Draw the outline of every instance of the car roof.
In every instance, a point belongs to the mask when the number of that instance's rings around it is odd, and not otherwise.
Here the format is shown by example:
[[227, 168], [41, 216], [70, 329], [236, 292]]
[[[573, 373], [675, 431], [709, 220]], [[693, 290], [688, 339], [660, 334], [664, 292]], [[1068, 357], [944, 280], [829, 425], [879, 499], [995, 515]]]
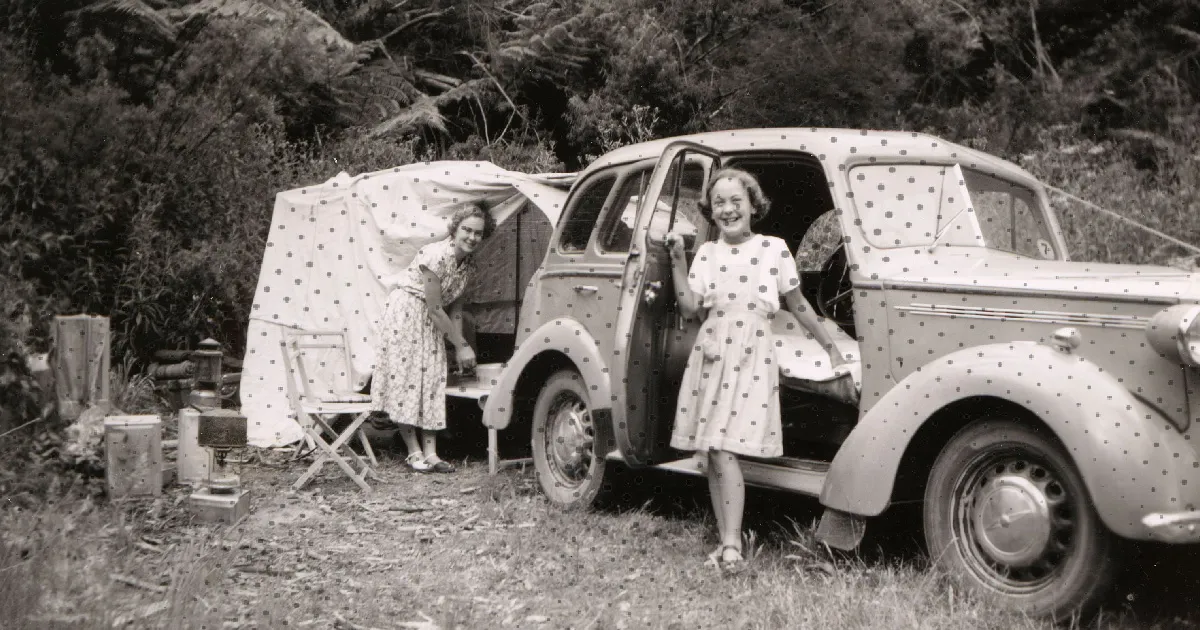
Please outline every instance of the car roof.
[[898, 157], [957, 160], [978, 169], [1036, 181], [1031, 174], [1012, 162], [930, 135], [916, 132], [825, 128], [758, 128], [717, 131], [665, 138], [621, 147], [597, 158], [580, 173], [577, 183], [595, 171], [606, 167], [657, 158], [670, 143], [682, 140], [719, 148], [721, 152], [739, 152], [753, 150], [805, 151], [839, 163], [869, 147], [871, 156], [894, 154]]

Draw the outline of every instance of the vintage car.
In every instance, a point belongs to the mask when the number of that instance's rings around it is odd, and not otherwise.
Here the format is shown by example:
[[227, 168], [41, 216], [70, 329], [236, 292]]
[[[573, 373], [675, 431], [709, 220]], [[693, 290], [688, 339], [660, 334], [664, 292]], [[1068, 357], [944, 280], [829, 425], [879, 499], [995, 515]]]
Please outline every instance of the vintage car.
[[825, 510], [817, 534], [834, 547], [855, 548], [869, 519], [898, 503], [920, 504], [929, 556], [959, 582], [1009, 608], [1060, 618], [1097, 605], [1117, 570], [1123, 539], [1191, 543], [1200, 539], [1200, 458], [1192, 441], [1200, 408], [1200, 287], [1189, 273], [1168, 267], [1073, 263], [1044, 187], [1024, 169], [996, 157], [919, 133], [821, 129], [758, 129], [709, 133], [632, 145], [602, 156], [580, 174], [521, 307], [516, 347], [482, 401], [486, 427], [530, 426], [536, 474], [547, 498], [564, 506], [588, 506], [612, 486], [614, 463], [703, 474], [703, 460], [668, 447], [678, 383], [700, 322], [683, 318], [674, 300], [664, 234], [684, 233], [689, 254], [717, 232], [698, 213], [695, 202], [714, 168], [733, 165], [756, 174], [773, 206], [756, 231], [784, 238], [798, 259], [805, 293], [861, 371], [860, 396], [835, 396], [827, 356], [786, 311], [774, 319], [782, 389], [784, 457], [743, 460], [747, 483], [817, 498]]

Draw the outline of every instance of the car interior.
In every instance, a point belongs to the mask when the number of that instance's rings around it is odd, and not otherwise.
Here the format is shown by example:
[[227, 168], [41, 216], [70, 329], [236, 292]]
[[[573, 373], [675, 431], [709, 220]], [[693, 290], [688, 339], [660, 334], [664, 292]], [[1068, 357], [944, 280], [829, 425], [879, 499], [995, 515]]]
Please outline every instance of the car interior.
[[[806, 254], [815, 253], [819, 262], [815, 267], [799, 266], [803, 293], [818, 312], [835, 322], [849, 337], [855, 337], [852, 297], [845, 254], [839, 242], [841, 234], [834, 221], [832, 230], [820, 238], [806, 237], [815, 223], [835, 207], [821, 163], [812, 155], [796, 153], [772, 155], [757, 154], [747, 156], [731, 156], [725, 161], [726, 165], [748, 171], [756, 177], [771, 205], [768, 215], [754, 227], [757, 232], [782, 238], [798, 260], [811, 257]], [[783, 387], [781, 393], [785, 458], [830, 460], [857, 420], [858, 412], [856, 407], [812, 391]]]
[[[730, 167], [739, 168], [755, 175], [772, 205], [768, 215], [754, 227], [757, 232], [782, 238], [796, 257], [800, 260], [804, 249], [822, 244], [804, 240], [806, 235], [820, 217], [835, 207], [822, 167], [813, 156], [804, 154], [783, 154], [775, 156], [757, 154], [749, 157], [732, 157], [726, 162]], [[849, 301], [850, 295], [841, 296], [849, 287], [845, 255], [839, 248], [824, 259], [821, 269], [801, 269], [802, 290], [810, 302], [824, 315], [835, 321], [849, 336], [854, 337], [854, 325]], [[836, 298], [841, 300], [832, 306], [839, 307], [828, 312], [823, 308]]]

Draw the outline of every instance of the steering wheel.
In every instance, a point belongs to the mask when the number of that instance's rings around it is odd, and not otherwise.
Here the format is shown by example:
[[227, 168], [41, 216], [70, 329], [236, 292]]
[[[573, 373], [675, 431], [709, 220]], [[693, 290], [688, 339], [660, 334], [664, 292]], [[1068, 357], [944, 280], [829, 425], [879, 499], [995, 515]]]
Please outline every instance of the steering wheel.
[[843, 243], [836, 248], [825, 261], [820, 272], [820, 282], [817, 293], [817, 310], [824, 317], [831, 320], [844, 329], [854, 325], [853, 314], [853, 290], [850, 278], [848, 261]]

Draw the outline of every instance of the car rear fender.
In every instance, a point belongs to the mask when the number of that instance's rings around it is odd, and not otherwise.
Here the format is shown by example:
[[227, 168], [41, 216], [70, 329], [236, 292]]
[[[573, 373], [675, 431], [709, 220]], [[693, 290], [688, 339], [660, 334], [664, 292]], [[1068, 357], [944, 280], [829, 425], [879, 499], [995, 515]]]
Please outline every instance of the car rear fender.
[[593, 413], [606, 415], [611, 406], [612, 396], [609, 369], [599, 352], [596, 341], [580, 323], [570, 318], [558, 318], [547, 322], [530, 334], [509, 359], [489, 393], [483, 409], [483, 425], [493, 429], [504, 429], [510, 424], [516, 403], [517, 389], [522, 377], [530, 366], [549, 353], [565, 358], [582, 376], [591, 399]]
[[[1162, 414], [1135, 397], [1110, 374], [1086, 359], [1032, 341], [969, 348], [945, 356], [921, 368], [892, 388], [864, 415], [834, 458], [822, 489], [821, 502], [827, 507], [864, 516], [877, 516], [890, 504], [900, 464], [914, 435], [930, 417], [947, 406], [974, 397], [1000, 398], [1022, 407], [1056, 435], [1078, 467], [1100, 517], [1112, 531], [1127, 538], [1150, 539], [1151, 533], [1141, 520], [1147, 513], [1188, 511], [1200, 504], [1200, 461], [1190, 442]], [[968, 424], [970, 415], [953, 421]], [[928, 470], [915, 471], [923, 480]]]

